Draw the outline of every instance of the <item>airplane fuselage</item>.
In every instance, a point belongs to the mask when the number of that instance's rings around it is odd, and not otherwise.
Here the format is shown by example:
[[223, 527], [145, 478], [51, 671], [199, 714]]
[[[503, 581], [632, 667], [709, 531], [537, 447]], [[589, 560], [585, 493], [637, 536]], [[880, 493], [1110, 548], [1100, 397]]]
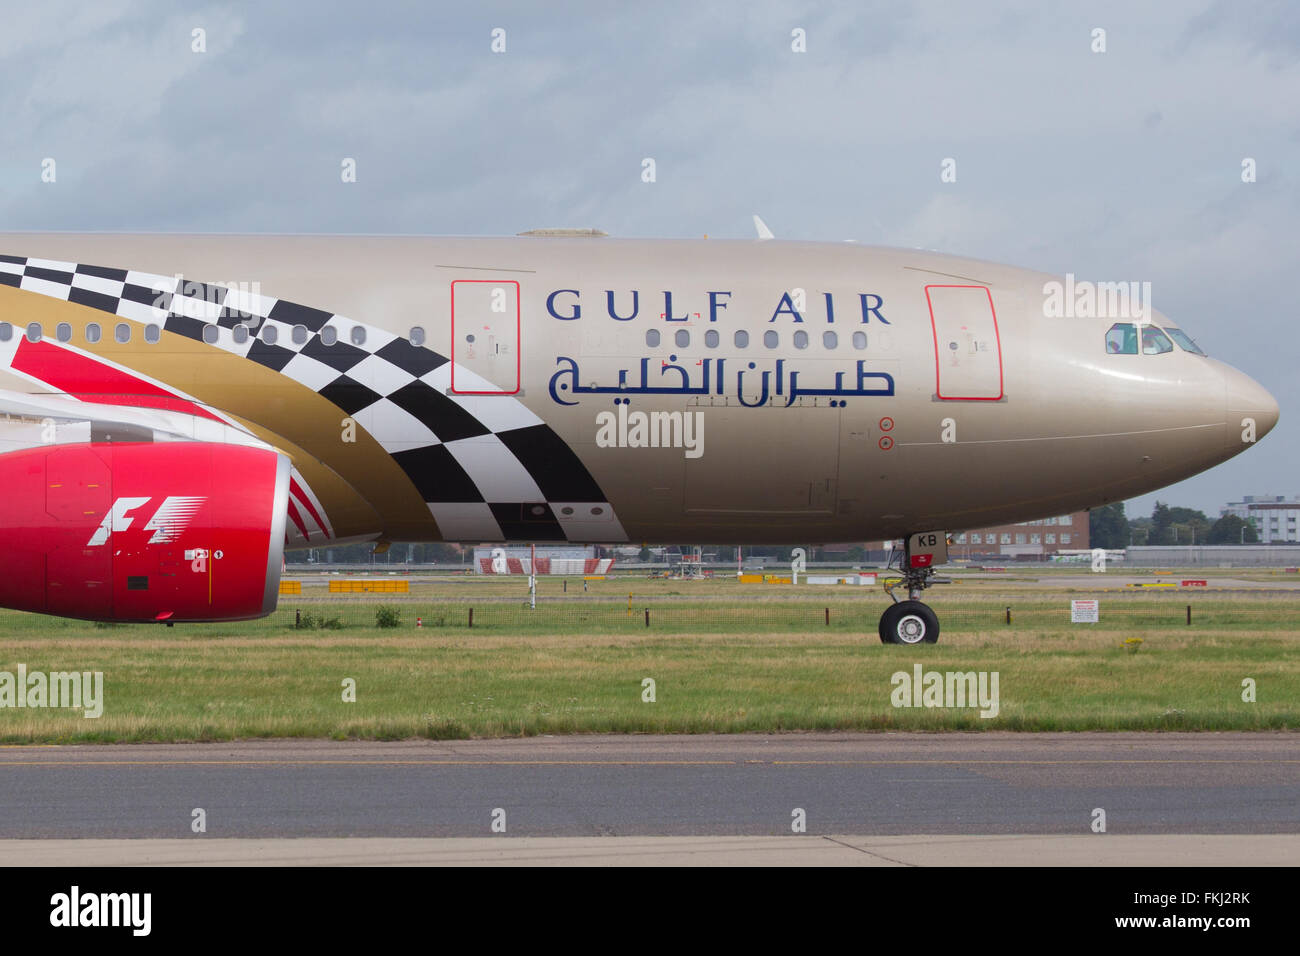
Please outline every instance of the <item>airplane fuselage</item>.
[[[1173, 327], [1161, 313], [1114, 300], [1054, 315], [1055, 276], [933, 253], [811, 242], [565, 238], [454, 239], [369, 237], [0, 235], [0, 345], [0, 390], [142, 406], [182, 418], [201, 409], [286, 453], [294, 467], [289, 547], [353, 540], [807, 543], [895, 538], [924, 528], [950, 531], [1056, 515], [1142, 494], [1195, 474], [1247, 448], [1277, 420], [1276, 402], [1249, 377], [1145, 329]], [[1086, 305], [1071, 289], [1066, 304]]]

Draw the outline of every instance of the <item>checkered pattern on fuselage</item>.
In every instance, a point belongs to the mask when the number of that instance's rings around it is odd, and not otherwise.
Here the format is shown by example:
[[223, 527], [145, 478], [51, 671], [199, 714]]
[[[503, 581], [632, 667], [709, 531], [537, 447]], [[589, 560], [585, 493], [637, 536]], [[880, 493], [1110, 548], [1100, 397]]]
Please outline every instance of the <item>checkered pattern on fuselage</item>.
[[[582, 540], [595, 514], [610, 531], [601, 533], [608, 541], [626, 538], [607, 500], [588, 470], [556, 432], [514, 397], [450, 394], [451, 363], [446, 357], [394, 334], [333, 313], [231, 287], [133, 271], [0, 254], [0, 284], [72, 302], [203, 342], [205, 327], [217, 327], [217, 342], [210, 343], [293, 379], [325, 397], [375, 437], [417, 487], [446, 540]], [[462, 390], [492, 387], [462, 366], [455, 371]], [[328, 345], [321, 338], [326, 327], [337, 333], [337, 341]], [[306, 328], [305, 340], [294, 342], [295, 326]], [[276, 341], [265, 341], [271, 328]]]

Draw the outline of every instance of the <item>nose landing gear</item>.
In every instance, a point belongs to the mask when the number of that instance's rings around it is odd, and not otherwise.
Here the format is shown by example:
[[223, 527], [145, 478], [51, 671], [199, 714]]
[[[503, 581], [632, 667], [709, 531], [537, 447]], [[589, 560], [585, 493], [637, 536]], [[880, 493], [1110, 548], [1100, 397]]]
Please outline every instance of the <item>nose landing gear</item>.
[[905, 644], [936, 643], [940, 630], [937, 616], [929, 606], [919, 601], [908, 600], [899, 602], [887, 608], [880, 619], [879, 632], [882, 643]]
[[[884, 586], [894, 603], [882, 614], [879, 624], [879, 635], [882, 643], [912, 645], [937, 642], [940, 631], [939, 618], [931, 608], [920, 600], [923, 590], [935, 584], [950, 583], [950, 579], [935, 577], [933, 559], [940, 554], [946, 561], [946, 539], [940, 536], [943, 545], [941, 549], [934, 547], [933, 534], [911, 536], [904, 540], [904, 546], [901, 550], [899, 571], [902, 578], [887, 578]], [[906, 585], [908, 600], [900, 600], [893, 591], [901, 585]], [[923, 554], [916, 556], [918, 540], [933, 545]]]

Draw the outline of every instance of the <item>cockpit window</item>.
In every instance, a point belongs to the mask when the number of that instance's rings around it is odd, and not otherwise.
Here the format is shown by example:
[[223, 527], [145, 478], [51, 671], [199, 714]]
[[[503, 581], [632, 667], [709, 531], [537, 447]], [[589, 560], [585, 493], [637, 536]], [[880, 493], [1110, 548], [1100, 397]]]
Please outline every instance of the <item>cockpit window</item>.
[[1170, 327], [1164, 330], [1179, 346], [1182, 350], [1199, 355], [1206, 355], [1192, 339], [1179, 329]]
[[1136, 328], [1133, 323], [1115, 323], [1108, 331], [1106, 335], [1106, 351], [1110, 354], [1138, 354]]
[[1154, 326], [1144, 326], [1142, 332], [1143, 354], [1161, 354], [1173, 351], [1173, 345], [1163, 331]]

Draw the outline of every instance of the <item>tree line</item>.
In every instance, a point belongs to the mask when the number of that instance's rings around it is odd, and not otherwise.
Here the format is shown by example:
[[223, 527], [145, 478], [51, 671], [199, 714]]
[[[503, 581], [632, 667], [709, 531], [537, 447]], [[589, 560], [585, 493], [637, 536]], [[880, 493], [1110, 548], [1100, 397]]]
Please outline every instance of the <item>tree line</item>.
[[1150, 517], [1127, 518], [1123, 501], [1093, 508], [1089, 514], [1090, 543], [1092, 547], [1116, 550], [1135, 545], [1233, 545], [1258, 543], [1258, 536], [1252, 524], [1234, 515], [1225, 515], [1217, 519], [1210, 519], [1202, 511], [1170, 505], [1157, 501]]

